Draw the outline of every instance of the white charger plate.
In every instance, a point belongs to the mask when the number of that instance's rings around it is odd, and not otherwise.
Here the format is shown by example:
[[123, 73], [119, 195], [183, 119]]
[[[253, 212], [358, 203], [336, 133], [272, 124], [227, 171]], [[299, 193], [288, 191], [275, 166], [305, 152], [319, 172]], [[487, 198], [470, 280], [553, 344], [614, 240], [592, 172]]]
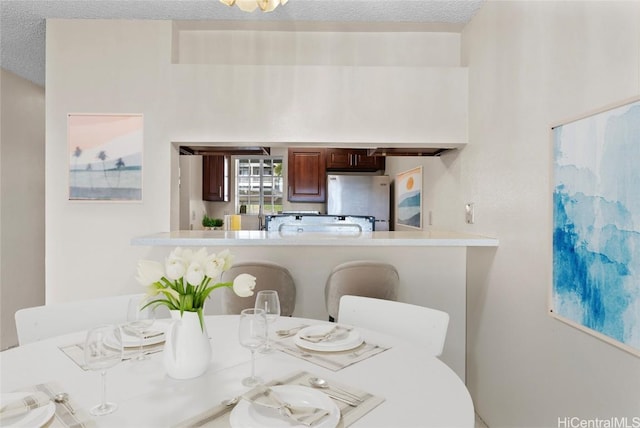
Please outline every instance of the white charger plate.
[[[56, 411], [55, 403], [49, 402], [48, 404], [16, 416], [3, 419], [2, 422], [2, 427], [42, 427], [52, 418]], [[18, 400], [30, 394], [27, 392], [16, 392], [14, 393], [3, 393], [0, 397], [0, 403], [4, 404], [16, 400]]]
[[[147, 328], [147, 333], [152, 333], [158, 331], [163, 332], [160, 335], [148, 338], [143, 340], [143, 346], [156, 344], [165, 341], [165, 333], [167, 329], [171, 322], [171, 319], [160, 319], [155, 321], [151, 326]], [[136, 336], [127, 332], [125, 328], [122, 328], [122, 341], [124, 347], [138, 347], [140, 343], [139, 341], [139, 337]]]
[[[338, 424], [341, 416], [339, 408], [332, 399], [325, 394], [312, 388], [298, 385], [279, 385], [270, 388], [277, 393], [279, 398], [293, 406], [307, 406], [321, 408], [329, 411], [329, 415], [314, 425], [314, 428], [335, 428]], [[277, 410], [251, 403], [245, 400], [241, 400], [230, 413], [230, 423], [232, 428], [308, 428], [301, 424], [296, 425], [294, 421], [279, 415]]]
[[321, 324], [307, 327], [299, 331], [294, 339], [294, 343], [300, 347], [309, 350], [331, 352], [350, 350], [360, 346], [363, 342], [363, 338], [357, 330], [351, 329], [341, 334], [338, 330], [336, 339], [316, 343], [302, 339], [302, 336], [309, 336], [325, 334], [334, 328], [335, 324]]

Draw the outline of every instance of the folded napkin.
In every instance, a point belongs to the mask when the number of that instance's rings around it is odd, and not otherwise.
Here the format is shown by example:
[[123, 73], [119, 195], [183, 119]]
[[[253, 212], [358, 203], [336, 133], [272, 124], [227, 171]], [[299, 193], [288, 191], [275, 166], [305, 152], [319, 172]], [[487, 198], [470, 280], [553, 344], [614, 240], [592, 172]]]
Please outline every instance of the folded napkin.
[[255, 404], [266, 407], [278, 410], [281, 415], [302, 424], [306, 426], [311, 426], [329, 414], [328, 410], [320, 408], [303, 406], [294, 406], [287, 403], [280, 399], [276, 393], [268, 387], [263, 385], [258, 385], [250, 394], [246, 394], [242, 397]]
[[7, 418], [14, 417], [40, 407], [47, 405], [51, 401], [48, 395], [43, 392], [37, 391], [29, 394], [17, 399], [4, 403], [0, 407], [0, 421], [1, 421]]
[[146, 340], [164, 335], [165, 333], [164, 331], [156, 329], [148, 329], [141, 332], [136, 331], [135, 329], [125, 324], [122, 328], [123, 332], [128, 336], [134, 339], [140, 340], [138, 339], [142, 336], [142, 340]]
[[319, 334], [311, 334], [301, 335], [300, 338], [306, 341], [313, 342], [311, 343], [327, 342], [338, 339], [344, 338], [351, 330], [351, 328], [342, 327], [337, 325], [325, 333]]

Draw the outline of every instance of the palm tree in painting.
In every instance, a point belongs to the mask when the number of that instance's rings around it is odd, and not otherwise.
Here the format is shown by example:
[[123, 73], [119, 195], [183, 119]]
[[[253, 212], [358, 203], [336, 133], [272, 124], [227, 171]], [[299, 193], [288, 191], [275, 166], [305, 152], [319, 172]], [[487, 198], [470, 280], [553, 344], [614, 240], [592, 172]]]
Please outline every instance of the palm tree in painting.
[[115, 165], [118, 172], [118, 177], [117, 186], [115, 187], [119, 187], [120, 180], [120, 176], [121, 170], [122, 169], [125, 167], [125, 163], [122, 158], [119, 158], [116, 163]]
[[89, 162], [86, 167], [86, 171], [89, 173], [88, 175], [90, 183], [90, 188], [93, 189], [92, 174], [91, 175], [92, 170], [92, 166]]
[[105, 178], [106, 186], [106, 187], [110, 187], [108, 182], [108, 178], [107, 178], [105, 161], [107, 158], [108, 157], [105, 151], [100, 151], [98, 155], [97, 156], [98, 159], [102, 161], [103, 169], [103, 173]]
[[78, 146], [76, 146], [73, 155], [75, 159], [74, 170], [74, 175], [73, 173], [74, 178], [74, 182], [76, 185], [77, 187], [77, 166], [78, 160], [82, 153], [82, 149]]

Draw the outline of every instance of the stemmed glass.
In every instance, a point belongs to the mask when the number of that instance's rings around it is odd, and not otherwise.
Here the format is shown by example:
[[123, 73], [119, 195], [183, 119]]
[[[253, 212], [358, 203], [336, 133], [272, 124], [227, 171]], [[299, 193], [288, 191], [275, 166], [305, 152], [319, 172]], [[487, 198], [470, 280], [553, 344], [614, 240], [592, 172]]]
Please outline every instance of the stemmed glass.
[[155, 317], [155, 311], [151, 306], [143, 307], [149, 301], [147, 297], [143, 295], [144, 296], [134, 296], [129, 301], [128, 307], [126, 328], [133, 332], [139, 339], [139, 349], [138, 354], [130, 361], [142, 361], [150, 358], [143, 352], [144, 336], [148, 328], [154, 323]]
[[255, 308], [264, 309], [267, 322], [266, 339], [265, 345], [261, 350], [262, 353], [271, 352], [273, 349], [270, 344], [268, 326], [268, 324], [273, 324], [280, 315], [281, 310], [279, 298], [277, 291], [273, 290], [265, 290], [257, 292], [255, 303]]
[[99, 416], [108, 414], [116, 410], [117, 404], [106, 401], [106, 370], [118, 364], [122, 359], [123, 352], [121, 332], [120, 327], [113, 325], [101, 325], [90, 330], [87, 334], [84, 351], [86, 365], [89, 369], [101, 372], [101, 380], [102, 396], [101, 403], [93, 407], [90, 411], [91, 415]]
[[251, 376], [243, 379], [242, 384], [246, 386], [255, 386], [263, 381], [255, 375], [255, 351], [265, 345], [266, 336], [266, 327], [267, 323], [264, 309], [249, 308], [242, 311], [240, 316], [239, 325], [239, 340], [241, 345], [251, 351]]

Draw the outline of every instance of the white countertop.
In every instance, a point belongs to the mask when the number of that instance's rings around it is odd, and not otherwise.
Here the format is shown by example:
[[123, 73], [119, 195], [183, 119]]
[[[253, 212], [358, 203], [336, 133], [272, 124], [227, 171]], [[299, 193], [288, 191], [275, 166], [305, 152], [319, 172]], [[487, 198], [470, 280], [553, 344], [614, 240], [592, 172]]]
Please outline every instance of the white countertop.
[[384, 232], [384, 231], [362, 233], [357, 235], [348, 233], [344, 234], [311, 232], [307, 232], [292, 234], [282, 234], [278, 232], [254, 231], [216, 231], [194, 230], [181, 230], [136, 237], [131, 240], [132, 245], [153, 246], [308, 246], [400, 246], [465, 247], [497, 247], [499, 243], [498, 239], [489, 237], [454, 232], [434, 231], [423, 232], [403, 231]]

